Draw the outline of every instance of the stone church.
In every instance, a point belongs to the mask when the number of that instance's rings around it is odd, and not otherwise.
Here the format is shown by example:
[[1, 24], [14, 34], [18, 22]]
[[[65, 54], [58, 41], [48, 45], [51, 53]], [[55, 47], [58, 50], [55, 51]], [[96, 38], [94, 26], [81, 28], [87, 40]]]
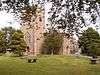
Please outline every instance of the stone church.
[[[41, 53], [41, 49], [44, 38], [43, 34], [46, 32], [44, 32], [45, 24], [45, 17], [47, 17], [43, 15], [45, 15], [45, 11], [41, 8], [43, 7], [38, 7], [36, 11], [36, 17], [34, 21], [35, 22], [30, 23], [32, 24], [32, 27], [28, 27], [30, 26], [26, 23], [23, 23], [22, 27], [21, 25], [21, 31], [23, 32], [25, 41], [26, 41], [27, 45], [29, 48], [28, 52], [31, 54], [32, 54], [36, 55]], [[78, 50], [78, 44], [76, 39], [72, 37], [68, 37], [67, 35], [64, 35], [63, 40], [63, 44], [61, 49], [62, 49], [60, 54], [64, 55], [74, 53], [72, 52]]]

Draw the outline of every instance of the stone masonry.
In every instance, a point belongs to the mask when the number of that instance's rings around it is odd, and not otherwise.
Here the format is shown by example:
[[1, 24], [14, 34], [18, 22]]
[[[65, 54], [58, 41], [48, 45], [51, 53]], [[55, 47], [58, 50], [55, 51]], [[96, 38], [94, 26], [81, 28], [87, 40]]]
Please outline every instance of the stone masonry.
[[[40, 8], [37, 8], [36, 12], [36, 16], [35, 21], [31, 23], [33, 27], [30, 28], [28, 24], [29, 23], [23, 23], [23, 25], [21, 27], [21, 31], [23, 32], [25, 41], [26, 41], [28, 48], [29, 46], [29, 51], [27, 51], [26, 52], [27, 55], [27, 52], [30, 54], [36, 55], [41, 53], [41, 49], [44, 37], [43, 36], [45, 23], [44, 10], [43, 12], [42, 8], [38, 7]], [[60, 54], [67, 55], [65, 54], [70, 54], [72, 52], [76, 50], [78, 50], [78, 44], [76, 40], [74, 40], [76, 39], [71, 37], [69, 38], [68, 36], [64, 35], [62, 48], [60, 49], [62, 49]]]

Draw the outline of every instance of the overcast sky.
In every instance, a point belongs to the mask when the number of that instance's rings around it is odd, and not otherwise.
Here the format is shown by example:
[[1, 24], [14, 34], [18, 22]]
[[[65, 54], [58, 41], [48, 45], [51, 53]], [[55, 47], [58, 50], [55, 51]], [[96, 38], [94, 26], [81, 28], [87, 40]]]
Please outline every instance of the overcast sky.
[[4, 27], [7, 26], [5, 27], [11, 26], [17, 29], [21, 28], [20, 27], [20, 24], [18, 22], [14, 21], [13, 15], [9, 14], [5, 12], [1, 11], [0, 14], [0, 28]]
[[[14, 20], [13, 15], [7, 13], [2, 11], [0, 11], [0, 28], [11, 26], [17, 29], [21, 29], [19, 28], [21, 27], [19, 23]], [[48, 14], [47, 10], [48, 11], [50, 7], [50, 4], [46, 4], [45, 7], [46, 12], [45, 13], [46, 17], [45, 18], [45, 22], [47, 22], [48, 15], [47, 12]]]
[[[7, 26], [5, 27], [11, 26], [17, 29], [21, 29], [19, 28], [21, 27], [19, 23], [14, 20], [13, 15], [9, 14], [5, 12], [1, 11], [0, 14], [0, 28], [4, 27]], [[45, 16], [45, 22], [48, 23], [47, 20], [48, 16], [48, 12], [46, 11], [49, 11], [51, 4], [52, 3], [49, 3], [45, 4], [45, 14], [46, 18]], [[84, 17], [86, 21], [88, 21], [89, 17], [89, 16], [88, 14], [88, 18], [86, 14], [83, 14]], [[98, 19], [97, 21], [99, 22], [96, 24], [100, 24], [100, 20]], [[91, 26], [93, 27], [92, 24]], [[87, 23], [88, 23], [89, 22], [87, 22]], [[100, 29], [99, 30], [100, 32]]]

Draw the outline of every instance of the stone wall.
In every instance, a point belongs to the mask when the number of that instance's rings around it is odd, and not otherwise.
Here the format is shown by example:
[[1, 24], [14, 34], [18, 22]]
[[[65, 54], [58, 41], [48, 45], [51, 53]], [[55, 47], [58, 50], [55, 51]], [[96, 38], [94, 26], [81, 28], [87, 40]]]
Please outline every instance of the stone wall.
[[[32, 26], [31, 29], [28, 24], [29, 23], [23, 23], [22, 28], [21, 26], [21, 30], [24, 34], [24, 38], [26, 42], [29, 47], [29, 53], [27, 50], [28, 54], [32, 54], [36, 55], [41, 53], [41, 49], [44, 38], [43, 36], [45, 23], [44, 10], [43, 12], [42, 8], [38, 7], [40, 8], [37, 8], [35, 20], [31, 22]], [[67, 35], [63, 35], [63, 44], [61, 50], [62, 51], [58, 54], [64, 54], [62, 55], [71, 54], [73, 51], [78, 50], [78, 44], [75, 38], [69, 37]]]
[[44, 26], [44, 13], [41, 8], [37, 8], [36, 13], [35, 21], [33, 21], [31, 22], [32, 26], [31, 29], [28, 24], [29, 23], [23, 23], [21, 27], [21, 31], [23, 32], [25, 41], [26, 41], [27, 45], [28, 47], [29, 45], [29, 52], [27, 53], [36, 55], [40, 53], [41, 46], [43, 41], [43, 37], [44, 29], [43, 30]]

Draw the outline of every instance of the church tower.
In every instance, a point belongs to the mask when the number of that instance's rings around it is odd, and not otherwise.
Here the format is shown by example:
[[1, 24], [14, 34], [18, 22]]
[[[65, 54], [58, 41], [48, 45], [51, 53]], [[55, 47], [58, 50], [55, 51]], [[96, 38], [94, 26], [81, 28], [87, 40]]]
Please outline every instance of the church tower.
[[[34, 55], [37, 56], [35, 55], [40, 54], [42, 49], [41, 49], [43, 41], [44, 41], [44, 36], [42, 35], [46, 32], [44, 32], [45, 28], [44, 30], [45, 26], [45, 20], [47, 19], [44, 19], [48, 17], [46, 16], [45, 18], [45, 11], [47, 11], [43, 8], [45, 8], [44, 5], [40, 4], [38, 4], [36, 11], [36, 15], [34, 16], [33, 14], [31, 21], [32, 19], [31, 23], [31, 27], [30, 27], [28, 22], [27, 24], [27, 22], [22, 24], [21, 29], [22, 33], [23, 31], [24, 37], [24, 38], [28, 47], [28, 50], [26, 50], [26, 54], [29, 55]], [[61, 51], [62, 52], [58, 53], [64, 55], [73, 53], [78, 51], [78, 44], [74, 38], [72, 37], [67, 38], [69, 37], [66, 35], [66, 32], [65, 34], [61, 33], [59, 33], [64, 35], [62, 35], [63, 37], [63, 42], [62, 46]]]
[[23, 23], [21, 27], [21, 31], [23, 32], [25, 41], [26, 41], [27, 45], [29, 49], [27, 53], [35, 55], [39, 54], [41, 51], [40, 50], [42, 46], [44, 36], [43, 38], [44, 28], [45, 22], [44, 18], [45, 20], [44, 14], [44, 10], [43, 6], [39, 5], [40, 6], [37, 6], [35, 18], [33, 15], [32, 19], [33, 19], [31, 22], [31, 26], [33, 27], [28, 27], [30, 26], [26, 23]]
[[45, 20], [44, 13], [44, 9], [40, 6], [39, 6], [36, 11], [36, 16], [37, 16], [35, 20], [34, 28], [34, 32], [33, 37], [34, 35], [34, 41], [33, 39], [34, 43], [34, 53], [37, 54], [41, 53], [41, 49], [43, 41], [44, 36], [43, 38], [44, 30], [45, 21], [44, 18]]

